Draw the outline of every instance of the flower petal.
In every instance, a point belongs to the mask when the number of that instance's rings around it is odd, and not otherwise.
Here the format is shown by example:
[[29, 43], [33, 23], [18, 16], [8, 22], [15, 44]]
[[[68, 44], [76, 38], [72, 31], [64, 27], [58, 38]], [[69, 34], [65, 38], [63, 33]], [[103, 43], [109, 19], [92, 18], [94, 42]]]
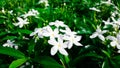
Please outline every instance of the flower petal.
[[78, 41], [80, 41], [82, 37], [83, 36], [76, 36], [75, 40]]
[[51, 55], [55, 55], [56, 54], [58, 50], [57, 46], [53, 46], [51, 49]]
[[68, 44], [68, 49], [71, 49], [73, 45], [73, 42], [69, 41]]
[[113, 36], [108, 36], [105, 38], [113, 41], [118, 40]]
[[73, 43], [77, 46], [84, 46], [82, 44], [77, 41], [76, 41]]
[[59, 51], [60, 53], [67, 56], [68, 54], [66, 50], [62, 48], [60, 48]]
[[91, 39], [97, 37], [98, 35], [98, 33], [94, 32], [96, 33], [93, 33], [90, 37]]
[[52, 39], [48, 40], [48, 43], [52, 45], [57, 45], [58, 44], [54, 38], [50, 38]]
[[120, 49], [120, 45], [118, 44], [115, 46], [119, 49]]
[[112, 47], [116, 46], [117, 44], [117, 42], [115, 41], [113, 41], [110, 43]]
[[98, 35], [98, 38], [102, 40], [103, 42], [105, 39], [103, 35], [102, 35]]

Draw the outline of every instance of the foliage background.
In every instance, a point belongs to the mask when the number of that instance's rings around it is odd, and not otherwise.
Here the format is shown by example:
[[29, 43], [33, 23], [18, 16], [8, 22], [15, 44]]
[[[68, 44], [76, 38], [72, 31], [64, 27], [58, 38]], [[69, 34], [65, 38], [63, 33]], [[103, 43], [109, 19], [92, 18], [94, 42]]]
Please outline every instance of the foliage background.
[[[37, 4], [39, 0], [0, 0], [0, 39], [0, 58], [0, 68], [6, 68], [10, 67], [11, 68], [15, 67], [19, 67], [23, 65], [27, 68], [32, 68], [30, 67], [34, 66], [34, 68], [41, 68], [39, 67], [46, 68], [95, 68], [120, 68], [120, 56], [117, 52], [116, 54], [116, 49], [113, 48], [108, 45], [104, 44], [97, 38], [91, 40], [89, 37], [96, 29], [98, 25], [102, 24], [102, 20], [107, 20], [110, 16], [110, 12], [114, 10], [113, 6], [104, 4], [99, 6], [96, 6], [96, 3], [99, 3], [103, 0], [48, 0], [49, 4], [49, 5], [46, 9], [44, 5], [45, 4]], [[71, 49], [67, 50], [69, 54], [68, 56], [64, 56], [60, 54], [53, 56], [50, 55], [50, 50], [51, 46], [48, 44], [46, 39], [38, 39], [37, 43], [34, 42], [34, 38], [29, 36], [32, 31], [34, 31], [34, 28], [39, 27], [43, 27], [49, 24], [49, 22], [56, 21], [54, 20], [58, 20], [62, 21], [71, 28], [71, 30], [75, 31], [80, 35], [82, 35], [82, 39], [80, 42], [84, 45], [83, 47], [79, 47], [75, 46]], [[16, 17], [21, 15], [28, 11], [28, 10], [32, 8], [38, 10], [40, 14], [39, 13], [39, 18], [31, 17], [29, 17], [29, 20], [30, 24], [29, 24], [22, 28], [20, 28], [16, 27], [12, 24], [17, 21]], [[2, 46], [8, 39], [13, 40], [15, 40], [15, 43], [18, 44], [19, 48], [20, 49], [16, 50], [12, 48], [2, 47]], [[100, 8], [101, 12], [100, 13], [93, 11], [92, 11], [88, 8], [94, 7], [94, 6]], [[112, 0], [113, 3], [119, 8], [120, 8], [120, 4], [119, 6], [120, 1], [118, 0]], [[10, 14], [7, 12], [11, 10], [13, 10], [13, 15]], [[6, 12], [7, 13], [2, 13], [2, 10], [3, 6]], [[24, 65], [26, 64], [26, 61], [27, 62], [31, 63], [28, 65]], [[29, 38], [29, 40], [25, 39], [22, 38], [25, 37]], [[112, 32], [112, 28], [107, 28], [110, 29]]]

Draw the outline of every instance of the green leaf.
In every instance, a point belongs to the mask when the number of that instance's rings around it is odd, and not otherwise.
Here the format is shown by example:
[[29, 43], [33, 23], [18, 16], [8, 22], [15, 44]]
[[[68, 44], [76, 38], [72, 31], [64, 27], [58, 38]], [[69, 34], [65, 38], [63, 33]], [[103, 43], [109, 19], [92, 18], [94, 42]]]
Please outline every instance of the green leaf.
[[118, 63], [119, 65], [120, 63], [120, 56], [118, 55], [119, 56], [115, 56], [111, 59], [115, 61], [114, 62]]
[[12, 40], [18, 38], [15, 36], [7, 36], [1, 40], [8, 40], [8, 39]]
[[91, 58], [99, 60], [103, 59], [103, 57], [95, 53], [87, 53], [82, 55], [81, 54], [77, 56], [79, 57], [74, 58], [74, 60], [70, 61], [74, 64], [75, 64], [80, 61], [87, 57], [93, 57]]
[[10, 65], [9, 68], [17, 68], [18, 67], [27, 61], [27, 58], [21, 58], [23, 59], [18, 59], [13, 61]]
[[22, 33], [26, 34], [30, 34], [32, 31], [25, 29], [19, 29], [16, 31]]
[[115, 61], [110, 59], [110, 60], [112, 67], [113, 68], [120, 68], [119, 64]]
[[1, 31], [0, 36], [6, 35], [8, 33], [6, 32], [2, 32]]
[[81, 26], [81, 30], [77, 31], [78, 34], [91, 34], [92, 32], [88, 29], [82, 28]]
[[107, 58], [103, 63], [102, 66], [102, 68], [110, 68], [109, 62]]
[[3, 54], [11, 56], [18, 58], [24, 58], [25, 57], [24, 53], [21, 52], [21, 51], [13, 49], [13, 48], [4, 47], [0, 46], [0, 54]]
[[102, 51], [106, 56], [110, 58], [110, 55], [107, 51], [103, 50]]
[[114, 56], [113, 59], [116, 60], [120, 61], [120, 56], [118, 55], [119, 56]]
[[29, 46], [28, 49], [29, 53], [32, 53], [34, 50], [35, 45], [34, 40], [32, 40], [29, 42]]
[[41, 63], [44, 68], [49, 68], [47, 67], [52, 68], [62, 68], [64, 67], [57, 62], [57, 61], [52, 58], [48, 56], [42, 56], [41, 58], [40, 56], [40, 61], [39, 59], [40, 65]]

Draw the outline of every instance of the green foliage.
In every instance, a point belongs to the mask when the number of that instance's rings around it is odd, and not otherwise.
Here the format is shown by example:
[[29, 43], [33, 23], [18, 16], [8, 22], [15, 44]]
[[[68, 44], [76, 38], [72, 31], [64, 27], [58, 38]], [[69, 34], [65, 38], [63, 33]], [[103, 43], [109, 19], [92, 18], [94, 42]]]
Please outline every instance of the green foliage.
[[[109, 35], [116, 37], [116, 33], [120, 33], [119, 28], [113, 28], [115, 27], [111, 25], [107, 25], [105, 28], [105, 23], [103, 23], [103, 19], [105, 21], [109, 18], [110, 18], [110, 22], [112, 22], [112, 14], [115, 10], [119, 13], [115, 16], [115, 20], [119, 19], [120, 17], [120, 0], [111, 0], [112, 5], [110, 4], [100, 3], [103, 1], [108, 1], [106, 0], [48, 0], [48, 2], [49, 6], [45, 6], [46, 4], [47, 3], [42, 3], [38, 4], [39, 0], [0, 0], [0, 58], [0, 68], [15, 68], [20, 67], [28, 62], [31, 63], [27, 66], [26, 64], [26, 68], [32, 68], [32, 66], [36, 68], [87, 68], [120, 68], [120, 54], [116, 52], [119, 50], [116, 46], [112, 47], [110, 43], [111, 43], [111, 40], [104, 39], [106, 40], [104, 41], [100, 40], [98, 37], [93, 39], [89, 38], [96, 30], [99, 25], [102, 30], [108, 30], [108, 32], [104, 34], [105, 38]], [[77, 35], [83, 36], [82, 37], [81, 41], [78, 41], [84, 46], [80, 47], [74, 46], [70, 49], [66, 49], [67, 53], [68, 51], [68, 56], [65, 56], [59, 53], [58, 52], [55, 56], [50, 55], [50, 50], [52, 46], [48, 43], [48, 37], [43, 38], [39, 38], [37, 34], [33, 36], [29, 36], [34, 30], [36, 28], [41, 28], [48, 25], [51, 22], [53, 22], [57, 20], [62, 21], [73, 31], [77, 32]], [[17, 16], [23, 19], [25, 19], [23, 15], [27, 13], [32, 9], [36, 10], [40, 13], [36, 16], [29, 16], [27, 17], [29, 24], [26, 24], [21, 28], [18, 26], [13, 25], [18, 22]], [[8, 40], [15, 41], [11, 43], [8, 44], [17, 44], [18, 48], [18, 49], [14, 47], [10, 48], [10, 46], [6, 47], [3, 46], [6, 42]], [[93, 7], [94, 7], [100, 10], [100, 12], [95, 11], [89, 9]], [[10, 13], [11, 9], [13, 12]], [[117, 9], [115, 7], [116, 5]]]
[[27, 61], [27, 59], [25, 58], [21, 58], [23, 59], [18, 59], [13, 61], [10, 65], [9, 68], [17, 68], [18, 67]]
[[3, 47], [0, 46], [0, 54], [3, 54], [15, 57], [16, 58], [25, 58], [25, 57], [24, 53], [23, 53], [18, 50], [12, 49], [13, 48], [9, 48], [5, 47], [7, 48]]

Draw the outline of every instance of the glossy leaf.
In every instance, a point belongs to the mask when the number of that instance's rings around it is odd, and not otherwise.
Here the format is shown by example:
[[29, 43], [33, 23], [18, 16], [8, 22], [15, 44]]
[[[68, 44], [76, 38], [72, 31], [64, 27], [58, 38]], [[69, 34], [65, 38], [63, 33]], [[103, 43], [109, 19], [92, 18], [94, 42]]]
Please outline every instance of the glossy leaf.
[[17, 68], [18, 67], [27, 61], [27, 59], [25, 58], [21, 58], [23, 59], [18, 59], [13, 61], [10, 65], [9, 68]]
[[47, 67], [52, 68], [62, 68], [64, 67], [60, 64], [54, 59], [48, 56], [42, 56], [44, 57], [40, 57], [40, 61], [39, 59], [40, 65], [41, 63], [44, 68], [49, 68]]
[[18, 58], [24, 58], [25, 57], [24, 53], [21, 52], [21, 51], [13, 49], [13, 48], [4, 47], [0, 46], [0, 54], [3, 54], [11, 56]]

